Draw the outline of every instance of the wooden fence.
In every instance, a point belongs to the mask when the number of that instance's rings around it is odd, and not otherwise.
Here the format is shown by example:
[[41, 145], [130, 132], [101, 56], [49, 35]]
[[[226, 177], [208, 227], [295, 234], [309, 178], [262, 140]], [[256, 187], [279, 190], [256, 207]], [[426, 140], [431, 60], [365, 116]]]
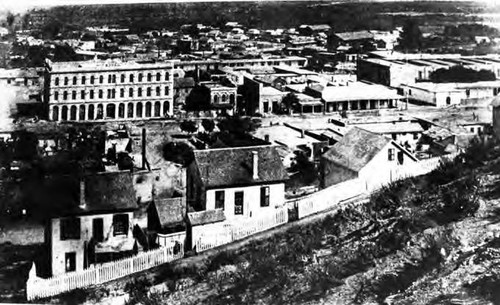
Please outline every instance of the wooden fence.
[[224, 224], [222, 230], [213, 232], [214, 231], [205, 232], [197, 236], [194, 242], [196, 251], [198, 252], [202, 252], [215, 247], [230, 243], [257, 233], [261, 232], [288, 222], [288, 210], [285, 206], [278, 209], [272, 214], [253, 219], [249, 219], [232, 223], [228, 223]]
[[110, 281], [132, 274], [184, 257], [184, 244], [179, 246], [164, 247], [144, 252], [134, 256], [115, 261], [92, 266], [82, 271], [76, 271], [54, 276], [46, 279], [36, 277], [36, 270], [32, 269], [29, 276], [26, 286], [27, 299], [30, 301], [39, 298], [43, 298], [52, 296], [79, 288], [84, 288], [93, 285]]

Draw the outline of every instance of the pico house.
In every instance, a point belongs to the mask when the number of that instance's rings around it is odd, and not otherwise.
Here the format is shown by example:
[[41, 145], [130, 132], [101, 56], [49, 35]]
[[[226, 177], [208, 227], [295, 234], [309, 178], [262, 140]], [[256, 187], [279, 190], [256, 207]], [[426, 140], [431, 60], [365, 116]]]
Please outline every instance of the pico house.
[[60, 211], [59, 215], [55, 215], [50, 219], [46, 233], [46, 243], [49, 249], [51, 271], [52, 275], [56, 275], [74, 271], [81, 271], [95, 264], [119, 259], [134, 254], [138, 251], [138, 244], [133, 235], [133, 229], [134, 222], [133, 213], [137, 208], [136, 200], [133, 185], [132, 173], [128, 171], [103, 173], [84, 177], [80, 182], [77, 201], [67, 205], [72, 207], [65, 211]]
[[194, 150], [194, 160], [189, 166], [187, 172], [187, 199], [190, 206], [194, 211], [205, 211], [219, 209], [223, 209], [225, 218], [229, 221], [233, 220], [237, 221], [242, 218], [254, 217], [271, 212], [284, 204], [285, 181], [289, 178], [278, 152], [274, 146], [254, 146], [250, 147], [228, 148], [200, 150]]

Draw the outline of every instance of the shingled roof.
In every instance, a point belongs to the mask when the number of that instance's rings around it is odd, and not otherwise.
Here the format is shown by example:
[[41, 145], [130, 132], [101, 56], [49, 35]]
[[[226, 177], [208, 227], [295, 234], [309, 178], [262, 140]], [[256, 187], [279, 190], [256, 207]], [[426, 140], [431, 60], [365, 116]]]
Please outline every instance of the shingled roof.
[[323, 155], [324, 158], [332, 162], [345, 167], [355, 172], [359, 172], [362, 168], [372, 160], [374, 156], [380, 152], [391, 140], [385, 136], [370, 132], [360, 128], [354, 127], [344, 135], [342, 139], [326, 152]]
[[[233, 186], [236, 185], [248, 185], [260, 183], [266, 183], [283, 181], [289, 179], [275, 146], [255, 146], [253, 147], [229, 148], [205, 150], [198, 150], [194, 151], [195, 163], [198, 168], [202, 182], [207, 187]], [[258, 160], [258, 179], [253, 179], [253, 152], [257, 152]]]
[[158, 216], [159, 221], [162, 228], [180, 225], [184, 225], [184, 216], [186, 212], [186, 207], [185, 198], [179, 197], [180, 198], [175, 198], [155, 199], [152, 205], [156, 212]]
[[132, 174], [128, 171], [121, 172], [105, 173], [86, 176], [84, 179], [85, 185], [85, 205], [83, 208], [79, 207], [79, 212], [84, 213], [106, 212], [131, 211], [138, 208], [133, 187]]

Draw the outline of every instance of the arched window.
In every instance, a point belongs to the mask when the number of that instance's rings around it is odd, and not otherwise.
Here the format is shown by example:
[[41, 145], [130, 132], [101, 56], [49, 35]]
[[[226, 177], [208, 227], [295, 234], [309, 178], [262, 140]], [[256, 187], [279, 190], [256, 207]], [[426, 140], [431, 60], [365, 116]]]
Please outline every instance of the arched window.
[[73, 85], [76, 85], [77, 83], [77, 78], [75, 75], [73, 78]]
[[77, 117], [77, 109], [76, 105], [72, 105], [70, 109], [70, 120], [75, 121], [76, 121]]
[[123, 83], [125, 82], [125, 75], [123, 74], [121, 74], [120, 78], [120, 82]]
[[66, 121], [68, 118], [68, 108], [67, 106], [63, 106], [61, 110], [61, 117], [62, 121]]
[[449, 95], [446, 99], [446, 104], [449, 105], [451, 104], [451, 98]]
[[167, 96], [169, 95], [169, 86], [165, 86], [164, 90], [165, 89], [164, 95]]
[[80, 105], [79, 108], [79, 119], [80, 121], [84, 121], [86, 119], [85, 114], [86, 116], [86, 112], [85, 105]]
[[98, 93], [98, 98], [101, 99], [103, 98], [103, 90], [99, 90]]
[[68, 96], [68, 92], [67, 91], [63, 91], [63, 100], [67, 100]]
[[156, 75], [156, 81], [161, 81], [161, 74], [158, 72]]
[[89, 97], [90, 99], [94, 99], [94, 90], [90, 90], [89, 93]]
[[115, 104], [114, 104], [111, 103], [106, 106], [106, 118], [110, 118], [114, 119], [115, 118], [115, 114], [116, 108]]
[[94, 106], [92, 103], [90, 106], [89, 104], [88, 113], [88, 118], [89, 120], [93, 120], [94, 118]]
[[136, 117], [140, 117], [139, 118], [143, 116], [142, 111], [143, 113], [143, 106], [141, 102], [139, 102], [138, 104], [137, 102], [136, 109]]
[[149, 86], [147, 89], [147, 95], [148, 97], [151, 96], [151, 89]]
[[95, 76], [92, 75], [90, 78], [90, 83], [93, 84], [95, 83]]
[[86, 83], [86, 76], [82, 76], [82, 84], [85, 85]]
[[145, 117], [151, 117], [152, 113], [152, 107], [151, 102], [147, 102], [145, 106]]
[[132, 118], [133, 116], [133, 112], [134, 104], [132, 103], [128, 103], [127, 108], [127, 116], [128, 118]]
[[59, 86], [59, 77], [56, 77], [54, 81], [55, 86]]
[[116, 89], [111, 89], [111, 97], [114, 99], [116, 96]]
[[215, 104], [219, 103], [219, 96], [218, 95], [214, 95], [213, 98], [213, 103]]
[[59, 119], [59, 108], [58, 106], [54, 106], [52, 109], [52, 120], [54, 121], [58, 121]]
[[150, 82], [152, 81], [152, 75], [153, 74], [149, 73], [147, 75], [147, 81]]
[[138, 93], [138, 97], [142, 97], [142, 88], [138, 88], [138, 92], [137, 95]]
[[167, 71], [165, 74], [165, 80], [168, 81], [169, 79], [169, 74]]
[[125, 90], [126, 89], [122, 88], [120, 90], [120, 97], [123, 98], [125, 94]]
[[58, 100], [59, 98], [59, 92], [55, 91], [57, 92], [54, 92], [54, 100]]
[[121, 103], [120, 102], [118, 109], [118, 117], [120, 118], [124, 118], [125, 116], [125, 104]]
[[68, 77], [65, 77], [64, 80], [64, 84], [65, 86], [68, 85], [68, 80], [69, 82]]
[[160, 88], [160, 87], [156, 87], [156, 96], [160, 96], [160, 91], [161, 93]]
[[155, 102], [154, 107], [154, 116], [156, 117], [160, 117], [161, 115], [161, 102], [157, 101], [159, 102]]
[[129, 88], [129, 97], [133, 97], [133, 94], [134, 92], [133, 88]]
[[138, 78], [138, 82], [142, 82], [143, 80], [143, 74], [141, 73], [139, 73]]
[[76, 98], [77, 93], [74, 89], [72, 92], [72, 100], [75, 100]]
[[99, 78], [99, 83], [103, 84], [102, 83], [104, 82], [104, 78], [102, 74]]
[[86, 99], [85, 98], [85, 90], [81, 90], [80, 95], [82, 100]]
[[168, 116], [170, 113], [170, 108], [169, 110], [170, 104], [168, 101], [165, 101], [163, 104], [163, 116]]
[[222, 97], [222, 103], [227, 103], [227, 99], [228, 99], [226, 94], [223, 94]]
[[112, 83], [112, 75], [108, 75], [108, 83]]
[[103, 110], [103, 106], [102, 104], [98, 104], [97, 107], [96, 119], [98, 120], [103, 119], [103, 114], [104, 114]]

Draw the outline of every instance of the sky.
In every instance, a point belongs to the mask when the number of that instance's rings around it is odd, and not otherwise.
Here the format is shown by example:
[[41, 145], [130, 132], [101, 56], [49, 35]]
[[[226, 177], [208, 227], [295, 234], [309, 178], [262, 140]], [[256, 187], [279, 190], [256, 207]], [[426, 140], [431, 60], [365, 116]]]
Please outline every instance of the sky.
[[[39, 7], [43, 7], [61, 5], [69, 5], [74, 4], [78, 5], [99, 4], [109, 4], [132, 3], [146, 3], [151, 2], [158, 3], [181, 2], [207, 2], [207, 0], [190, 0], [188, 1], [176, 0], [114, 0], [0, 0], [0, 12], [10, 11], [15, 13], [19, 13], [36, 6]], [[500, 5], [500, 0], [471, 0], [475, 2], [480, 2], [489, 5]], [[356, 1], [370, 2], [395, 1], [393, 0], [358, 0]], [[247, 0], [216, 0], [214, 1], [229, 1], [233, 2], [242, 1], [249, 1]], [[252, 0], [256, 2], [265, 1], [285, 1], [283, 0]], [[467, 0], [448, 0], [451, 1], [469, 1]], [[402, 1], [415, 1], [413, 0], [399, 0]], [[332, 2], [338, 2], [339, 0], [332, 0]], [[340, 0], [346, 2], [347, 0]], [[433, 0], [426, 0], [431, 1]]]

